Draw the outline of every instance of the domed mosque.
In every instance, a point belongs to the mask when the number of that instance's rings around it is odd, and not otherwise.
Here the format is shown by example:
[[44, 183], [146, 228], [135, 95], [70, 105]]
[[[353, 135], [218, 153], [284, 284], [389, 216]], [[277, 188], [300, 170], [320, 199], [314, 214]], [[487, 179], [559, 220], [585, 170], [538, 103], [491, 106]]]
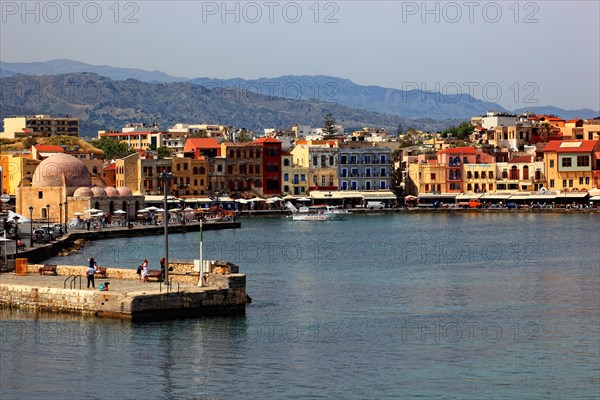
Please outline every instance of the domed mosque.
[[48, 220], [65, 224], [70, 220], [76, 219], [77, 217], [86, 218], [91, 214], [88, 210], [95, 209], [101, 210], [105, 214], [111, 214], [120, 209], [135, 217], [135, 211], [144, 207], [144, 195], [135, 195], [128, 187], [108, 187], [92, 186], [92, 176], [82, 161], [76, 157], [66, 154], [56, 154], [42, 161], [35, 170], [31, 180], [31, 186], [19, 186], [16, 190], [16, 208], [18, 213], [29, 216], [31, 207], [33, 220]]

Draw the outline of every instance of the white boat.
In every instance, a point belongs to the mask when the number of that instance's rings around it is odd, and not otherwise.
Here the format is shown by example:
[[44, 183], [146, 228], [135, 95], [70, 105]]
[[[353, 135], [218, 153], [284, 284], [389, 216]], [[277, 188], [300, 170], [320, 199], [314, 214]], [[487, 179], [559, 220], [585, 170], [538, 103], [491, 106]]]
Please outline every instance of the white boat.
[[343, 210], [330, 206], [325, 205], [308, 207], [304, 206], [298, 209], [287, 201], [286, 206], [291, 212], [291, 219], [295, 221], [328, 221], [342, 219], [345, 214], [349, 214], [347, 210]]

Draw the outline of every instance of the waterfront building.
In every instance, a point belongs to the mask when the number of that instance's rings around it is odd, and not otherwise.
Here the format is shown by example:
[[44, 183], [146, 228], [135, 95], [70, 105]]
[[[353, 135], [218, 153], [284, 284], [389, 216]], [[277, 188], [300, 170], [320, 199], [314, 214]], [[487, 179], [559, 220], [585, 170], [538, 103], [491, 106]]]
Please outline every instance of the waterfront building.
[[[483, 185], [486, 185], [485, 190], [489, 191], [489, 185], [493, 183], [493, 175], [490, 179], [490, 174], [493, 170], [494, 157], [481, 151], [483, 150], [470, 147], [455, 147], [437, 152], [437, 163], [443, 165], [445, 169], [444, 179], [446, 180], [446, 186], [444, 192], [453, 193], [476, 192], [484, 191]], [[474, 176], [477, 171], [477, 178]], [[469, 190], [467, 185], [471, 185]]]
[[4, 132], [0, 133], [0, 138], [11, 139], [30, 137], [74, 136], [79, 138], [79, 119], [67, 116], [63, 117], [52, 117], [49, 115], [41, 114], [32, 116], [17, 116], [4, 118]]
[[112, 213], [118, 209], [122, 209], [131, 215], [144, 206], [144, 200], [143, 196], [133, 194], [128, 187], [110, 187], [92, 186], [92, 176], [82, 161], [70, 155], [62, 154], [57, 154], [46, 159], [37, 166], [31, 179], [31, 183], [22, 182], [16, 189], [16, 213], [29, 216], [29, 207], [33, 208], [32, 216], [36, 220], [42, 220], [54, 223], [61, 221], [65, 223], [74, 217], [75, 212], [83, 213], [93, 207], [107, 213]]
[[221, 153], [225, 158], [225, 189], [228, 193], [245, 192], [252, 192], [256, 194], [262, 193], [263, 187], [263, 160], [262, 147], [260, 143], [250, 142], [225, 142], [221, 144]]
[[262, 148], [262, 159], [263, 163], [262, 168], [262, 178], [263, 186], [261, 192], [262, 196], [272, 196], [281, 194], [281, 150], [282, 142], [273, 138], [266, 137], [255, 140], [254, 143]]
[[185, 157], [173, 157], [171, 169], [175, 179], [171, 186], [170, 194], [181, 198], [203, 196], [208, 195], [208, 159], [204, 157], [198, 159], [194, 159]]
[[3, 192], [14, 195], [17, 187], [22, 184], [25, 185], [30, 185], [33, 174], [35, 170], [42, 161], [31, 158], [31, 153], [16, 153], [12, 154], [6, 153], [0, 154], [0, 164], [3, 172], [2, 176]]
[[308, 168], [308, 183], [309, 191], [317, 190], [328, 191], [338, 189], [338, 149], [330, 145], [306, 145], [302, 144], [296, 146], [291, 152], [293, 160], [298, 167], [303, 168]]
[[581, 191], [583, 190], [588, 191], [593, 188], [598, 188], [600, 177], [600, 140], [576, 140], [572, 141], [551, 141], [547, 143], [544, 149], [544, 163], [546, 174], [547, 188], [551, 190], [567, 192]]
[[338, 153], [339, 161], [338, 174], [339, 172], [339, 190], [357, 190], [361, 191], [380, 190], [385, 190], [391, 188], [392, 172], [392, 160], [390, 148], [386, 147], [373, 146], [367, 147], [357, 147], [352, 142], [341, 145]]
[[531, 155], [514, 156], [509, 162], [499, 162], [495, 164], [496, 181], [497, 191], [518, 191], [523, 192], [538, 191], [543, 188], [545, 183], [544, 164], [543, 160], [536, 160], [535, 156]]
[[308, 179], [309, 175], [309, 167], [304, 167], [294, 163], [294, 156], [290, 153], [282, 153], [282, 195], [306, 196], [309, 191]]
[[208, 185], [208, 189], [211, 194], [222, 193], [227, 192], [227, 160], [223, 155], [218, 157], [210, 158], [209, 161]]

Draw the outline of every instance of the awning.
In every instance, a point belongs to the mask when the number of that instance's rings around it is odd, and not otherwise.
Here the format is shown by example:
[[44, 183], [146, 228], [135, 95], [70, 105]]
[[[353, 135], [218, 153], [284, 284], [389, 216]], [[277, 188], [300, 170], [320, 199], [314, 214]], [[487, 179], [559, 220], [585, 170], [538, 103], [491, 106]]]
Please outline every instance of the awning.
[[213, 201], [209, 198], [187, 198], [183, 201], [185, 201], [185, 203], [207, 203]]
[[537, 201], [551, 201], [556, 199], [556, 195], [543, 195], [539, 194], [541, 195], [530, 195], [528, 196], [528, 200]]
[[[145, 201], [148, 202], [160, 202], [164, 201], [164, 195], [146, 195], [145, 197]], [[173, 196], [168, 196], [167, 199], [168, 202], [178, 202], [182, 200]]]
[[468, 201], [472, 199], [478, 199], [482, 197], [484, 195], [480, 193], [478, 194], [459, 194], [456, 196], [456, 200], [459, 201]]
[[485, 194], [479, 199], [484, 200], [501, 200], [508, 199], [513, 195], [511, 194]]
[[557, 198], [584, 198], [588, 196], [589, 194], [586, 192], [580, 192], [578, 193], [562, 193], [558, 195], [557, 194]]
[[397, 196], [392, 192], [388, 190], [384, 190], [380, 191], [366, 192], [361, 192], [362, 196], [363, 196], [364, 200], [396, 200]]
[[419, 194], [418, 197], [419, 199], [426, 198], [434, 199], [439, 198], [450, 198], [454, 199], [459, 194], [457, 193], [442, 193], [438, 194], [428, 193], [422, 193], [424, 194]]
[[362, 200], [363, 196], [360, 192], [356, 191], [310, 191], [310, 197], [316, 200], [339, 199], [358, 198]]
[[593, 196], [588, 200], [593, 201], [600, 201], [600, 196]]

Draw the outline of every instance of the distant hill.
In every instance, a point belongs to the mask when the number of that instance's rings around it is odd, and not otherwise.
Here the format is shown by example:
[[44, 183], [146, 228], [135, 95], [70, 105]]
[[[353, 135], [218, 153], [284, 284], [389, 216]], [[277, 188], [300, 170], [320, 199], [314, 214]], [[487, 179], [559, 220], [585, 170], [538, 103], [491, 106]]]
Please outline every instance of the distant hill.
[[556, 115], [566, 120], [580, 118], [582, 119], [600, 117], [600, 111], [595, 111], [591, 109], [584, 109], [568, 110], [552, 106], [537, 106], [535, 107], [531, 107], [521, 108], [514, 111], [516, 113], [521, 113], [529, 111], [537, 114], [552, 115]]
[[175, 77], [159, 71], [145, 71], [140, 69], [128, 68], [121, 68], [104, 65], [102, 66], [93, 65], [77, 61], [66, 59], [57, 59], [43, 62], [19, 63], [15, 63], [0, 61], [0, 76], [5, 76], [2, 71], [6, 70], [13, 73], [19, 73], [29, 75], [55, 75], [71, 73], [89, 72], [108, 77], [115, 80], [135, 79], [144, 82], [164, 83], [185, 81], [189, 78], [183, 78]]
[[405, 130], [411, 126], [418, 129], [441, 130], [459, 122], [454, 120], [443, 121], [427, 119], [412, 120], [393, 115], [358, 110], [338, 104], [320, 101], [294, 100], [278, 97], [254, 95], [250, 96], [241, 95], [217, 88], [211, 89], [187, 82], [155, 84], [131, 80], [117, 81], [91, 73], [78, 73], [44, 76], [17, 75], [0, 79], [4, 101], [0, 117], [21, 114], [44, 113], [55, 115], [67, 114], [80, 118], [82, 136], [96, 136], [99, 129], [120, 129], [125, 123], [157, 121], [164, 129], [176, 123], [203, 123], [226, 124], [252, 129], [258, 132], [267, 127], [288, 128], [295, 122], [320, 127], [325, 115], [331, 112], [339, 123], [347, 127], [357, 128], [365, 126], [388, 127], [393, 133], [401, 122]]
[[445, 96], [435, 92], [416, 90], [406, 91], [376, 86], [365, 86], [359, 85], [349, 80], [328, 76], [284, 76], [276, 78], [264, 78], [253, 80], [246, 80], [239, 78], [225, 80], [221, 79], [198, 78], [188, 81], [208, 87], [218, 87], [222, 88], [233, 87], [261, 93], [307, 100], [314, 99], [334, 102], [355, 108], [383, 113], [398, 115], [409, 118], [458, 119], [469, 119], [473, 116], [485, 114], [489, 110], [507, 111], [497, 103], [486, 102], [474, 98], [466, 93], [459, 96]]

